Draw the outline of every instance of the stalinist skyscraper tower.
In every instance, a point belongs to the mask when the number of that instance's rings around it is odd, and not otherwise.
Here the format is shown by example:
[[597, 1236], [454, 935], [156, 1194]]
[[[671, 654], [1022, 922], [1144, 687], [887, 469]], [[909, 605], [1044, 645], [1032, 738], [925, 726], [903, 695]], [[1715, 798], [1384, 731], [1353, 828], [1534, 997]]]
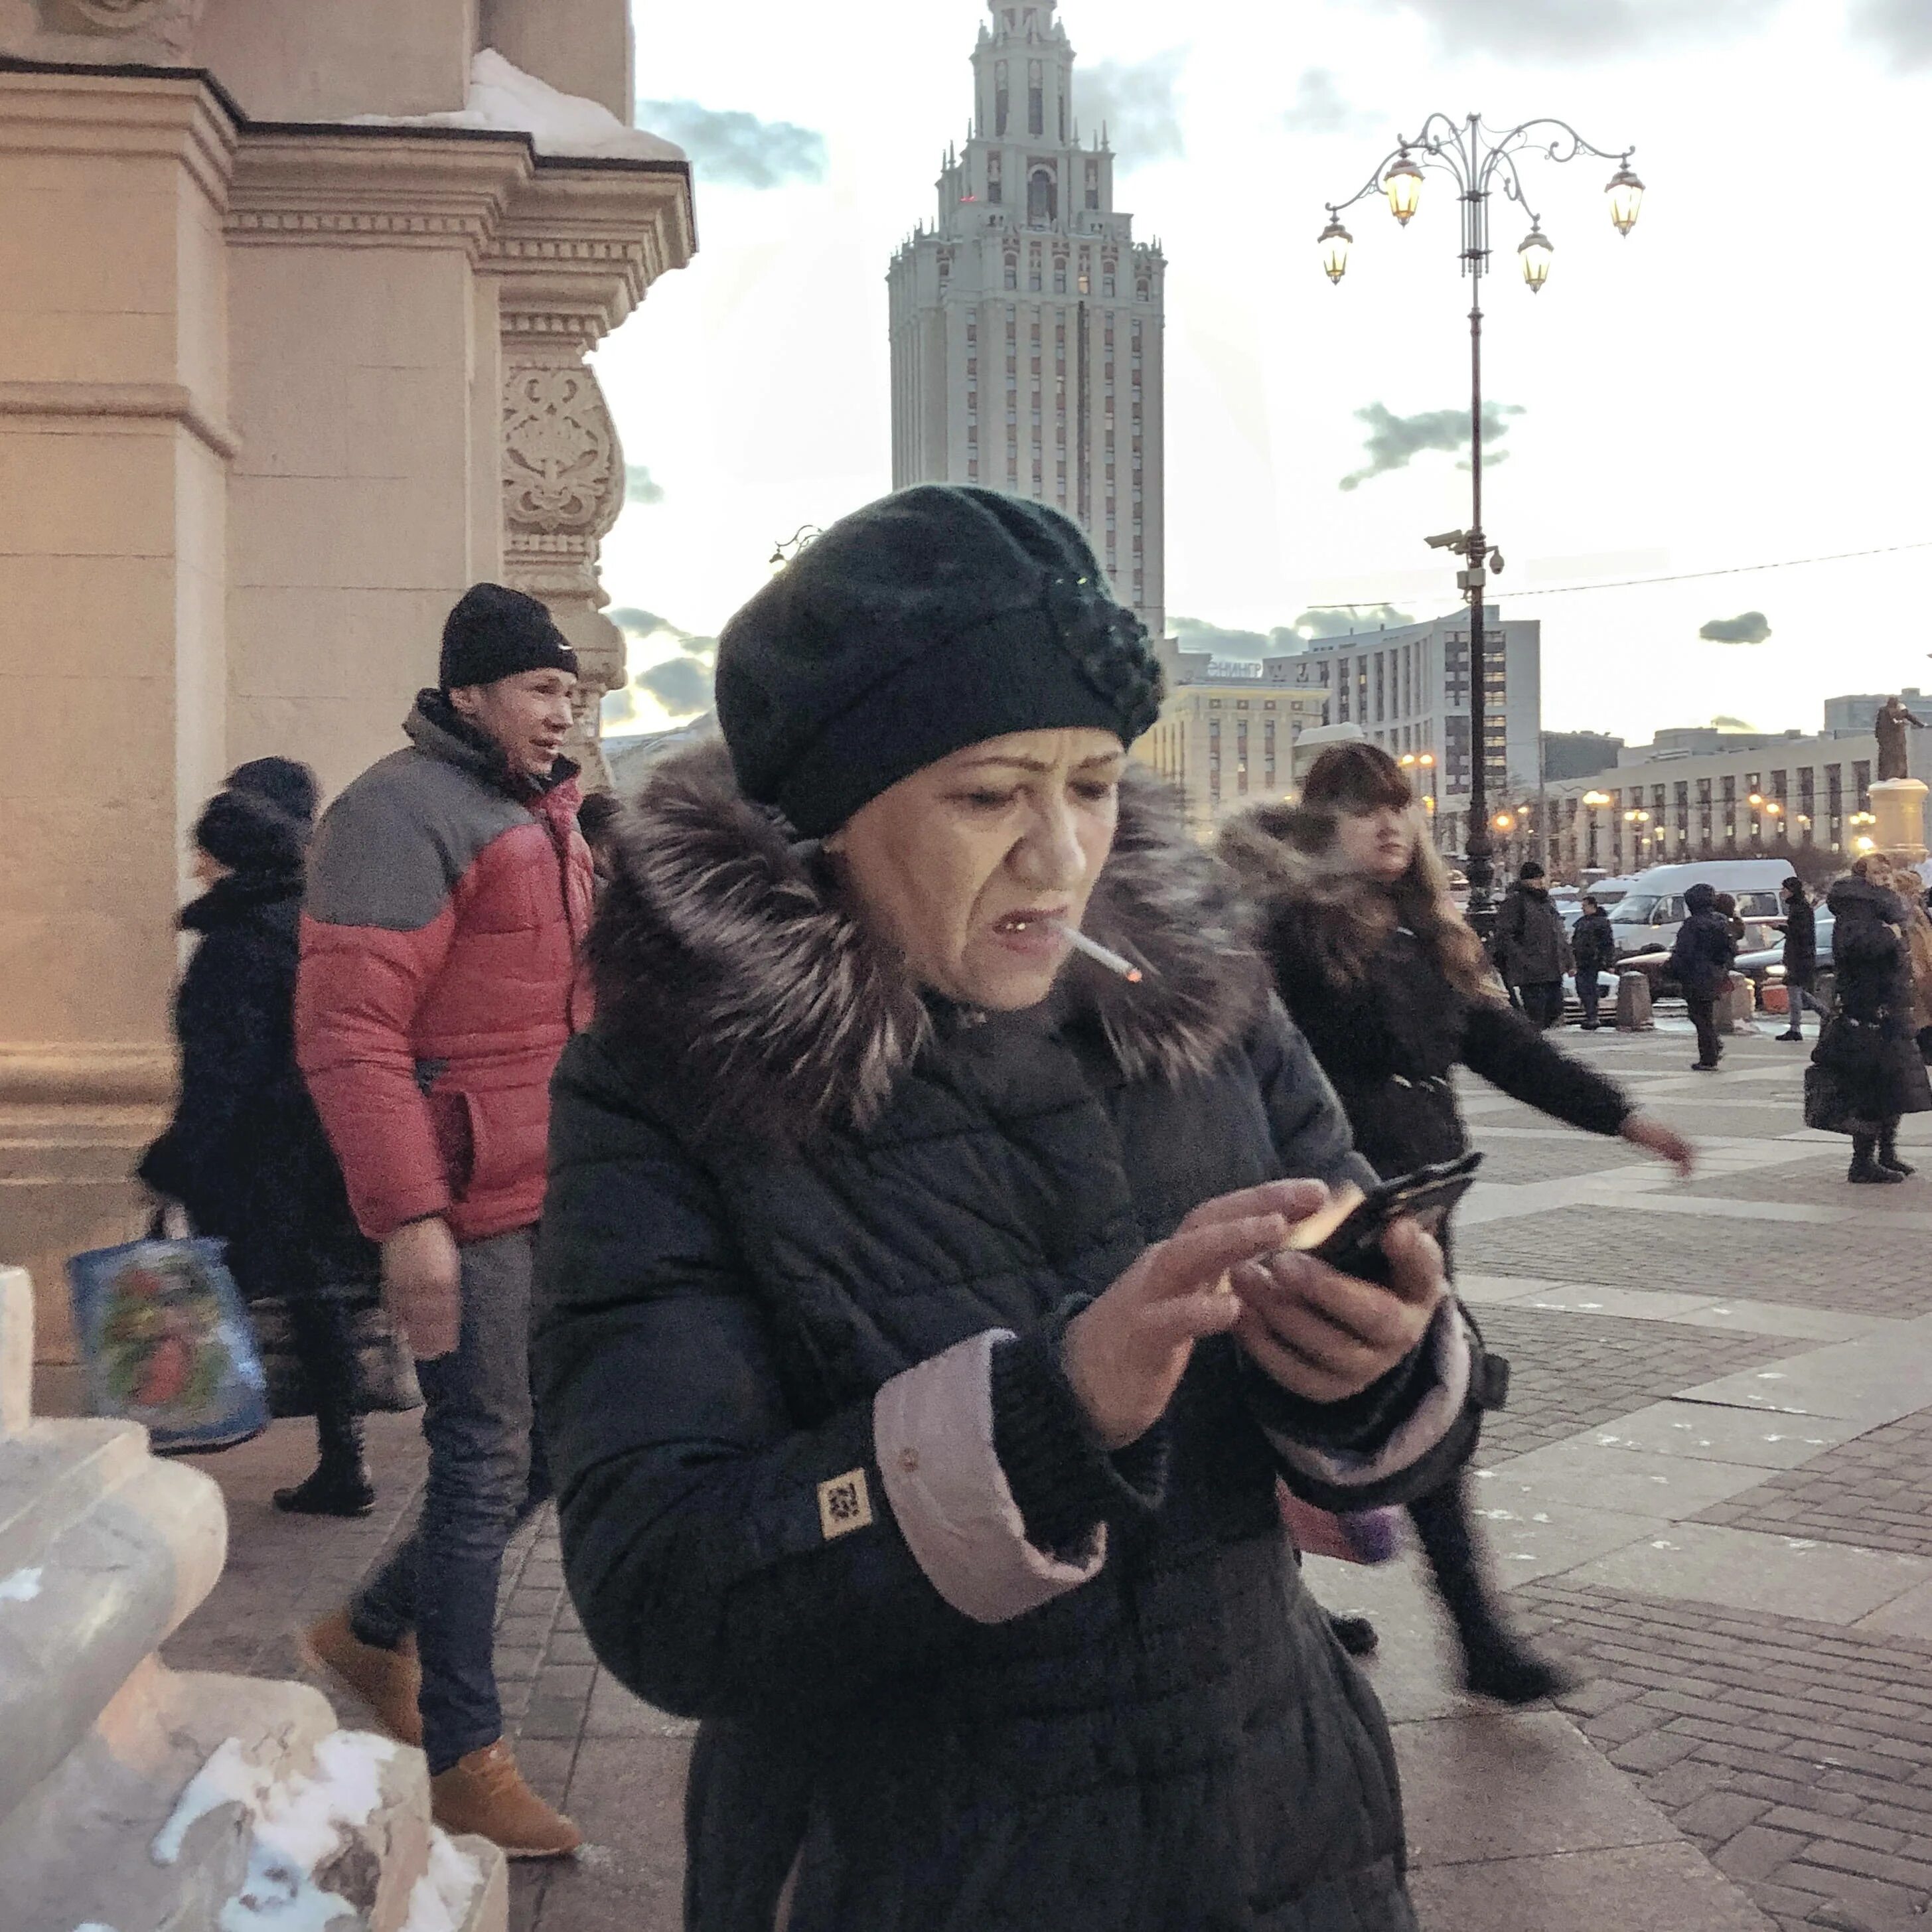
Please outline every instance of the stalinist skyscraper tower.
[[1045, 501], [1072, 517], [1088, 532], [1120, 600], [1133, 606], [1156, 638], [1164, 634], [1163, 258], [1158, 247], [1133, 242], [1131, 216], [1114, 209], [1114, 156], [1103, 128], [1084, 140], [1076, 113], [1075, 54], [1053, 0], [993, 0], [974, 56], [976, 95], [972, 131], [963, 151], [948, 150], [939, 179], [937, 225], [919, 229], [898, 252], [890, 270], [894, 487], [929, 481], [975, 483]]

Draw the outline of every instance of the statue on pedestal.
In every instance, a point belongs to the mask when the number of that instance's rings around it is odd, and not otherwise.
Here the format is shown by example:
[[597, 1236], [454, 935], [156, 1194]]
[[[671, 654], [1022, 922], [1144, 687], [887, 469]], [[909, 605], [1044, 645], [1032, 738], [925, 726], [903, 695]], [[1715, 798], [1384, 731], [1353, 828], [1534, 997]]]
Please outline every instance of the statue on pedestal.
[[1911, 713], [1896, 694], [1888, 698], [1876, 715], [1874, 724], [1878, 754], [1877, 781], [1904, 780], [1910, 777], [1907, 727], [1924, 728], [1924, 723]]

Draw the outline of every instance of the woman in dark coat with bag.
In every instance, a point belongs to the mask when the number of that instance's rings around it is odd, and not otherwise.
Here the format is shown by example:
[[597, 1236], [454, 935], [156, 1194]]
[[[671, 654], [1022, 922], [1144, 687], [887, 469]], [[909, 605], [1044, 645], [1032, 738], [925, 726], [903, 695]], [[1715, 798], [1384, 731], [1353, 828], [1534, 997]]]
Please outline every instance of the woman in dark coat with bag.
[[275, 1492], [278, 1507], [302, 1514], [366, 1515], [375, 1498], [364, 1460], [350, 1305], [370, 1292], [378, 1260], [353, 1223], [340, 1174], [293, 1058], [292, 1012], [305, 853], [317, 796], [308, 767], [272, 757], [242, 766], [205, 809], [195, 829], [196, 876], [208, 889], [181, 913], [181, 926], [200, 938], [177, 993], [174, 1019], [181, 1052], [181, 1085], [172, 1120], [142, 1159], [136, 1175], [157, 1196], [181, 1203], [197, 1233], [224, 1240], [228, 1264], [244, 1300], [285, 1302], [316, 1415], [320, 1454], [316, 1470], [302, 1484]]
[[[1160, 669], [1140, 626], [1107, 596], [1085, 540], [1051, 509], [979, 490], [921, 486], [852, 515], [810, 545], [727, 627], [718, 655], [719, 745], [663, 763], [626, 813], [591, 945], [599, 1016], [558, 1071], [532, 1357], [572, 1593], [601, 1660], [640, 1696], [702, 1721], [687, 1800], [687, 1926], [698, 1932], [986, 1932], [1049, 1925], [1057, 1932], [1412, 1932], [1395, 1765], [1376, 1701], [1301, 1587], [1275, 1498], [1282, 1474], [1313, 1500], [1395, 1499], [1467, 1453], [1480, 1369], [1427, 1236], [1402, 1223], [1388, 1238], [1394, 1288], [1378, 1290], [1281, 1250], [1334, 1180], [1365, 1176], [1333, 1095], [1233, 928], [1228, 889], [1126, 748], [1157, 715]], [[1077, 932], [1130, 961], [1134, 981], [1073, 949]]]
[[[1220, 848], [1250, 898], [1279, 992], [1342, 1100], [1359, 1149], [1385, 1179], [1461, 1157], [1469, 1145], [1450, 1078], [1459, 1064], [1546, 1114], [1585, 1131], [1621, 1136], [1690, 1172], [1692, 1150], [1671, 1128], [1638, 1113], [1618, 1087], [1552, 1046], [1534, 1021], [1509, 1004], [1490, 970], [1480, 943], [1451, 903], [1443, 866], [1421, 829], [1409, 782], [1387, 752], [1364, 742], [1325, 749], [1307, 774], [1300, 807], [1264, 806], [1232, 823]], [[1439, 1593], [1456, 1629], [1471, 1690], [1516, 1705], [1550, 1694], [1562, 1679], [1507, 1630], [1474, 1540], [1462, 1472], [1409, 1507]]]
[[1855, 1184], [1888, 1184], [1902, 1182], [1915, 1171], [1897, 1154], [1896, 1132], [1904, 1114], [1932, 1111], [1932, 1088], [1916, 1036], [1912, 962], [1904, 931], [1910, 910], [1888, 884], [1888, 866], [1874, 880], [1870, 861], [1862, 860], [1829, 890], [1827, 903], [1835, 920], [1833, 940], [1838, 1008], [1826, 1024], [1812, 1058], [1824, 1081], [1808, 1082], [1808, 1124], [1851, 1135], [1853, 1153], [1846, 1179]]

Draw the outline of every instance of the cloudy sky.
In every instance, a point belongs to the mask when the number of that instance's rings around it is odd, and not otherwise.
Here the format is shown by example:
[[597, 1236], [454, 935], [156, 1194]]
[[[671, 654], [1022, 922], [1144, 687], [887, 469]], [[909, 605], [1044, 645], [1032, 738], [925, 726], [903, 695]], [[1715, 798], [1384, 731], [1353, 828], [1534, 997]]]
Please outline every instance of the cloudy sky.
[[[1505, 613], [1543, 619], [1546, 723], [1646, 737], [1654, 727], [1731, 716], [1764, 729], [1816, 726], [1827, 694], [1932, 683], [1932, 550], [1637, 588], [1614, 583], [1931, 541], [1932, 274], [1924, 237], [1924, 126], [1932, 105], [1932, 0], [1061, 0], [1087, 85], [1082, 122], [1108, 114], [1122, 160], [1119, 199], [1168, 254], [1168, 496], [1170, 617], [1264, 634], [1323, 604], [1385, 602], [1418, 616], [1446, 608], [1454, 582], [1421, 538], [1467, 521], [1467, 480], [1452, 444], [1468, 392], [1466, 286], [1459, 280], [1453, 190], [1435, 174], [1406, 232], [1377, 200], [1354, 209], [1351, 272], [1331, 289], [1315, 260], [1324, 202], [1352, 195], [1394, 140], [1433, 109], [1507, 125], [1559, 115], [1601, 148], [1631, 146], [1651, 194], [1634, 235], [1620, 239], [1604, 209], [1607, 163], [1532, 164], [1529, 194], [1556, 249], [1549, 286], [1532, 297], [1515, 273], [1521, 212], [1501, 206], [1487, 292], [1487, 381], [1506, 458], [1488, 476], [1487, 524], [1506, 556]], [[599, 366], [632, 464], [631, 502], [606, 549], [606, 583], [638, 641], [632, 729], [658, 724], [704, 697], [706, 640], [766, 576], [773, 544], [890, 487], [885, 273], [898, 240], [934, 211], [934, 179], [944, 143], [967, 134], [971, 49], [984, 0], [904, 0], [888, 10], [734, 0], [727, 33], [716, 10], [637, 0], [640, 121], [686, 143], [698, 162], [700, 250], [604, 347]]]

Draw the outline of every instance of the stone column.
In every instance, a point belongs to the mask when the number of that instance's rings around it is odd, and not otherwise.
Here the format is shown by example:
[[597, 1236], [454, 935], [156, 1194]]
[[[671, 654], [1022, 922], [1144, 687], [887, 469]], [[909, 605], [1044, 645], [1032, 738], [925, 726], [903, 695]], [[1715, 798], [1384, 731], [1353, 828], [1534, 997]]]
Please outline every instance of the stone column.
[[[127, 1177], [133, 1151], [154, 1132], [174, 1076], [168, 1016], [189, 828], [223, 770], [227, 652], [224, 608], [226, 488], [237, 443], [228, 422], [222, 211], [238, 135], [226, 109], [198, 76], [19, 71], [0, 80], [0, 688], [14, 732], [0, 778], [0, 1262], [32, 1263], [46, 1292], [42, 1329], [56, 1351], [67, 1336], [58, 1264], [65, 1254], [132, 1233], [137, 1208]], [[86, 26], [88, 8], [69, 8], [59, 18]]]
[[614, 524], [624, 503], [624, 459], [616, 430], [584, 353], [595, 338], [584, 332], [585, 318], [521, 307], [507, 290], [502, 316], [504, 380], [502, 458], [505, 581], [544, 601], [578, 654], [581, 684], [572, 754], [583, 764], [587, 783], [608, 787], [610, 779], [598, 741], [602, 699], [626, 681], [623, 634], [602, 612], [608, 601], [597, 574], [601, 541]]
[[579, 654], [584, 687], [573, 751], [593, 785], [610, 782], [598, 739], [602, 698], [625, 681], [624, 639], [603, 611], [608, 600], [597, 576], [600, 546], [624, 506], [625, 463], [618, 434], [586, 357], [634, 310], [657, 276], [688, 261], [695, 244], [686, 164], [640, 160], [619, 170], [544, 158], [508, 211], [484, 264], [496, 272], [502, 368], [502, 518], [505, 581], [544, 601]]
[[1873, 834], [1876, 849], [1916, 866], [1928, 857], [1924, 818], [1929, 788], [1921, 780], [1910, 778], [1877, 781], [1870, 788], [1871, 809], [1877, 823]]

